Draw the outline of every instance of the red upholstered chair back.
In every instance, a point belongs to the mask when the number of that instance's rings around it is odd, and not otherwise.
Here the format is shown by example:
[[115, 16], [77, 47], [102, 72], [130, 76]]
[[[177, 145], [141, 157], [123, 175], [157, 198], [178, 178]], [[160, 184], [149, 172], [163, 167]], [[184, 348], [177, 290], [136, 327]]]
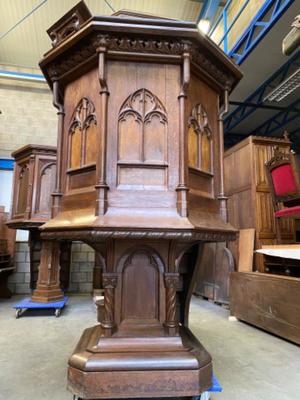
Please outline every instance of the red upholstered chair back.
[[276, 167], [271, 170], [271, 175], [276, 196], [287, 196], [295, 194], [297, 191], [297, 184], [291, 164], [283, 164]]
[[299, 199], [300, 195], [299, 174], [297, 164], [294, 153], [286, 153], [282, 152], [277, 148], [275, 151], [274, 157], [266, 163], [266, 171], [268, 180], [273, 198], [274, 205], [277, 205], [279, 203], [285, 203], [295, 199]]

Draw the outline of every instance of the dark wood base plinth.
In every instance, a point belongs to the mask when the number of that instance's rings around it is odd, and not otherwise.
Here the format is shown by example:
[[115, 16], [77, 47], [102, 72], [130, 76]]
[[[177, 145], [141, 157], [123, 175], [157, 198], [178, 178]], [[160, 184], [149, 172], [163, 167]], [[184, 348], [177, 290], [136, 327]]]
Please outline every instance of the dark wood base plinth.
[[33, 302], [46, 303], [64, 300], [64, 295], [62, 290], [60, 287], [60, 245], [58, 242], [54, 242], [42, 241], [40, 264], [38, 268], [38, 279], [36, 288], [33, 293], [31, 299]]
[[35, 290], [34, 291], [31, 297], [31, 301], [35, 302], [44, 303], [48, 303], [52, 302], [61, 301], [64, 299], [64, 294], [62, 290], [58, 287], [54, 288], [45, 287], [44, 290], [40, 285], [39, 288]]
[[212, 383], [212, 368], [211, 357], [187, 328], [180, 328], [180, 336], [168, 337], [155, 337], [141, 338], [115, 337], [107, 338], [101, 337], [101, 326], [97, 326], [85, 330], [74, 352], [69, 361], [68, 378], [68, 388], [74, 394], [83, 399], [169, 397], [192, 396], [198, 395], [210, 388]]

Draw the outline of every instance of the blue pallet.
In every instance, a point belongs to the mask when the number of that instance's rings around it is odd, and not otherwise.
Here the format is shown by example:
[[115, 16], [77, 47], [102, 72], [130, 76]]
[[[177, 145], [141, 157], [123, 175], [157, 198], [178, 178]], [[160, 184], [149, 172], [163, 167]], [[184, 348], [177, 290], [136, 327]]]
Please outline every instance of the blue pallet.
[[222, 392], [222, 388], [215, 375], [213, 375], [213, 379], [212, 386], [208, 391], [209, 392]]
[[32, 298], [26, 298], [19, 302], [14, 305], [13, 307], [16, 311], [16, 317], [18, 318], [21, 314], [23, 310], [32, 309], [55, 309], [55, 315], [57, 318], [60, 314], [62, 308], [67, 304], [68, 298], [67, 296], [64, 296], [64, 299], [59, 301], [46, 303], [35, 302], [30, 299]]

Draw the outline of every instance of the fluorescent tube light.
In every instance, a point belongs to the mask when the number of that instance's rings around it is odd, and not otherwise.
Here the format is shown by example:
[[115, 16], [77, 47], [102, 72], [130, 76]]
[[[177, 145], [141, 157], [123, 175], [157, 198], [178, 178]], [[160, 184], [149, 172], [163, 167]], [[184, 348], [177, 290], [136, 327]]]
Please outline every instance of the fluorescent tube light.
[[293, 92], [300, 87], [300, 68], [294, 72], [294, 73], [279, 85], [266, 96], [263, 101], [270, 101], [279, 102], [285, 98]]

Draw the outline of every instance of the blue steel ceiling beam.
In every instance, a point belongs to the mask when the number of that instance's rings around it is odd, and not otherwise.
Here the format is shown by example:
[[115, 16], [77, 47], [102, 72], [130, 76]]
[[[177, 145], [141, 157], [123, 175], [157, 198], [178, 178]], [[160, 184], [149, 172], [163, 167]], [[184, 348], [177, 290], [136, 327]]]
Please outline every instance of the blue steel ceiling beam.
[[37, 82], [46, 83], [46, 80], [43, 75], [19, 72], [4, 70], [0, 70], [0, 78], [16, 80], [29, 81], [33, 82]]
[[249, 25], [242, 35], [229, 51], [228, 55], [233, 58], [239, 66], [256, 46], [259, 42], [267, 33], [276, 22], [288, 8], [295, 0], [266, 0], [262, 6]]
[[281, 66], [278, 70], [261, 85], [249, 96], [245, 99], [244, 104], [240, 105], [232, 112], [227, 116], [224, 122], [224, 130], [225, 134], [229, 132], [234, 128], [241, 122], [257, 110], [253, 107], [247, 106], [247, 103], [257, 104], [258, 107], [264, 103], [263, 100], [266, 96], [272, 90], [285, 80], [287, 76], [296, 70], [300, 65], [300, 50], [287, 60], [287, 62]]
[[211, 25], [217, 12], [218, 8], [220, 5], [220, 0], [205, 0], [200, 12], [200, 13], [197, 19], [197, 23], [202, 19], [208, 20], [210, 23]]

